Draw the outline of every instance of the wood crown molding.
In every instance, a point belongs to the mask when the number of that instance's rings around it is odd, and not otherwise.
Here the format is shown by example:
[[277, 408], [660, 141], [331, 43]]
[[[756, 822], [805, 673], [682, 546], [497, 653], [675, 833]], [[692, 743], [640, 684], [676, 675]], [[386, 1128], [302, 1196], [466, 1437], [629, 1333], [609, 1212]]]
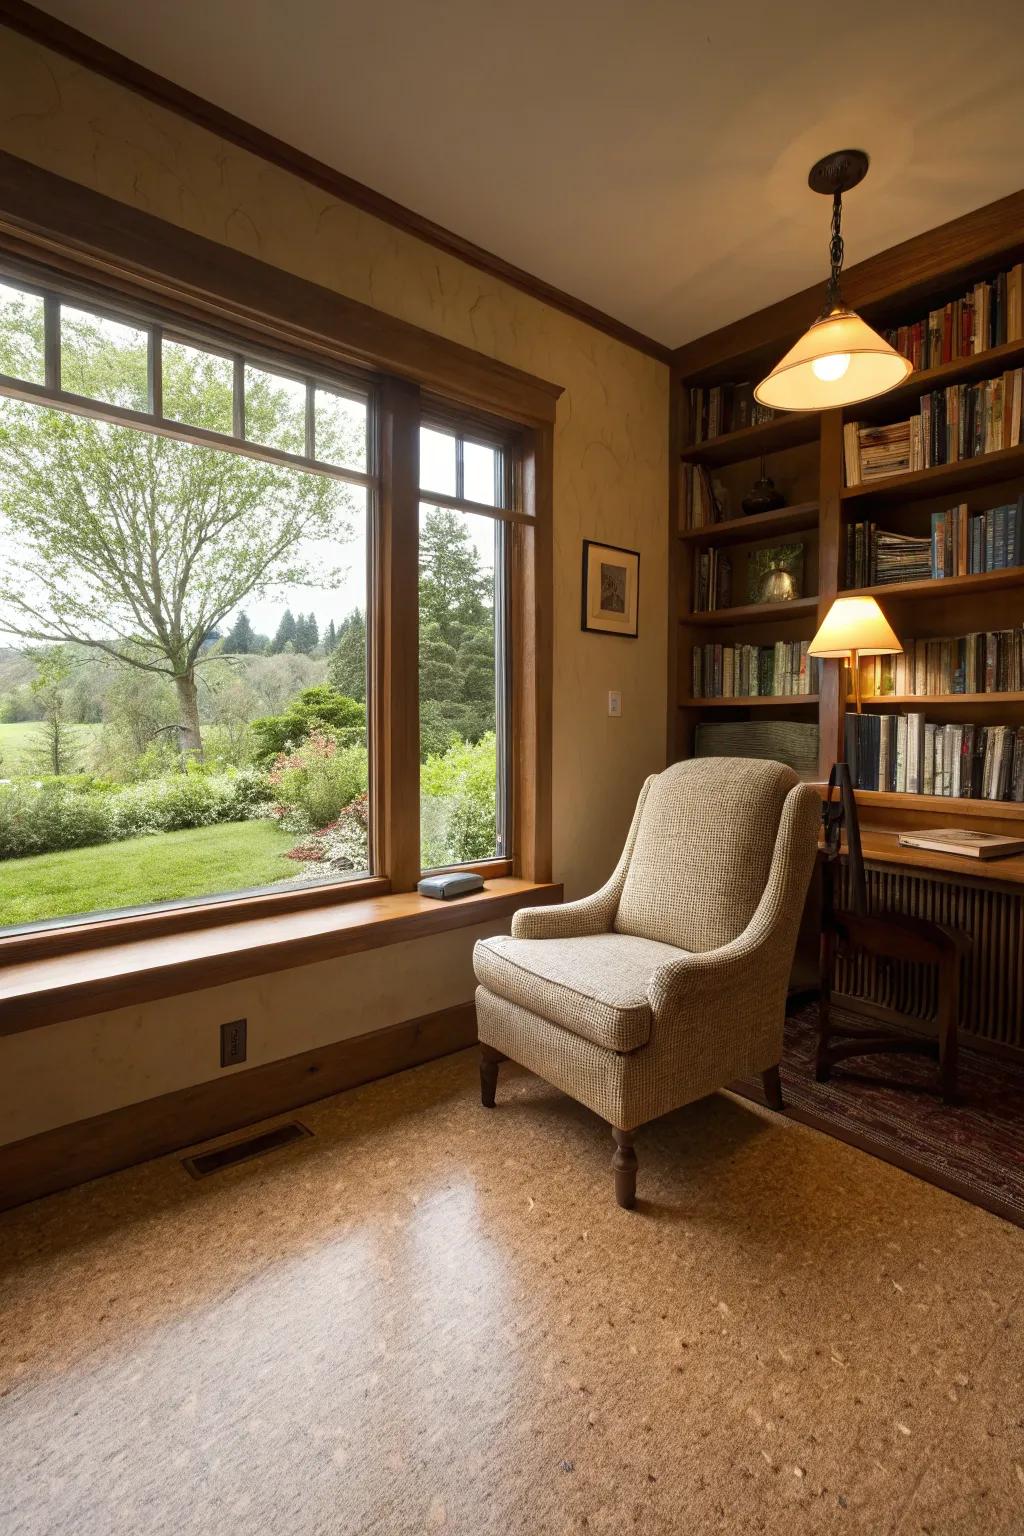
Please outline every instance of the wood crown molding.
[[193, 322], [225, 335], [228, 343], [275, 347], [293, 356], [400, 376], [442, 395], [530, 426], [552, 422], [562, 387], [291, 273], [124, 204], [0, 150], [0, 251], [11, 262], [50, 272], [56, 284], [69, 280], [106, 289], [109, 303], [138, 303], [157, 316]]
[[[844, 270], [842, 284], [845, 301], [859, 310], [886, 303], [898, 296], [905, 315], [907, 305], [925, 301], [937, 288], [956, 281], [958, 272], [966, 274], [1024, 243], [1024, 190], [1011, 194], [874, 255]], [[790, 346], [821, 310], [826, 272], [823, 259], [821, 282], [681, 346], [673, 354], [673, 369], [684, 379], [758, 352]]]
[[[472, 1045], [477, 1039], [475, 1005], [468, 1003], [207, 1081], [64, 1126], [0, 1147], [0, 1211], [187, 1147]], [[182, 1170], [183, 1185], [190, 1183]]]
[[672, 350], [659, 342], [350, 177], [147, 68], [23, 0], [0, 0], [0, 23], [190, 121], [242, 149], [297, 176], [342, 200], [494, 277], [645, 354], [669, 365]]

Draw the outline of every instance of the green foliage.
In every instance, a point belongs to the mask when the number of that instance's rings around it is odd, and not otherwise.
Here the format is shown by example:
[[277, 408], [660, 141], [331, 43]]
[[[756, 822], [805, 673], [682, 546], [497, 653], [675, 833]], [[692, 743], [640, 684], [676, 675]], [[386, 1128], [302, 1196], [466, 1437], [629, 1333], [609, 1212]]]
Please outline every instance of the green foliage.
[[307, 615], [300, 614], [295, 622], [295, 638], [294, 642], [295, 650], [302, 654], [311, 654], [317, 647], [319, 643], [319, 627], [314, 612]]
[[474, 743], [456, 742], [442, 754], [428, 756], [421, 768], [421, 844], [423, 865], [427, 868], [494, 857], [496, 849], [496, 738], [492, 731]]
[[305, 688], [282, 714], [253, 720], [250, 727], [257, 759], [264, 761], [298, 745], [317, 729], [329, 731], [344, 746], [365, 742], [366, 720], [365, 705], [343, 694], [328, 684]]
[[424, 519], [420, 544], [420, 723], [422, 757], [443, 753], [454, 740], [477, 741], [495, 726], [494, 614], [489, 601], [492, 585], [481, 564], [462, 517], [448, 510], [432, 510]]
[[249, 655], [257, 649], [255, 635], [250, 622], [244, 611], [240, 611], [231, 630], [225, 638], [222, 651], [226, 654]]
[[358, 607], [342, 620], [330, 651], [329, 676], [334, 687], [351, 698], [362, 701], [366, 700], [367, 638], [365, 615]]
[[42, 782], [0, 785], [0, 860], [114, 841], [139, 835], [244, 820], [258, 814], [271, 797], [268, 778], [252, 769], [236, 774], [197, 772], [174, 773], [114, 791], [88, 780], [56, 779]]
[[277, 800], [277, 813], [283, 824], [296, 831], [321, 829], [336, 821], [340, 812], [368, 788], [368, 754], [362, 746], [341, 747], [334, 738], [314, 730], [300, 746], [279, 756], [269, 774], [269, 779]]

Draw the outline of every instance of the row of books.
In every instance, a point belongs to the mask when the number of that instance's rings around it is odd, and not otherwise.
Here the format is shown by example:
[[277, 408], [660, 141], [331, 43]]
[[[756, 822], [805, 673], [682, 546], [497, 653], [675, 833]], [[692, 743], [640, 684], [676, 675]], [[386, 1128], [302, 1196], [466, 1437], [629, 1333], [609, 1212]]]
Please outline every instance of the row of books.
[[977, 283], [963, 296], [929, 312], [928, 317], [883, 332], [885, 339], [918, 370], [934, 368], [959, 358], [976, 355], [993, 347], [1024, 338], [1024, 266], [1019, 263], [990, 280]]
[[1000, 801], [1024, 801], [1024, 726], [927, 723], [923, 712], [903, 715], [853, 714], [846, 715], [846, 755], [854, 788]]
[[967, 504], [931, 514], [929, 535], [906, 535], [879, 528], [875, 522], [867, 519], [848, 523], [845, 532], [845, 586], [851, 588], [900, 584], [909, 581], [935, 579], [1014, 568], [1024, 563], [1024, 494], [1016, 504], [1007, 504], [972, 514]]
[[906, 420], [879, 426], [848, 422], [844, 427], [844, 453], [847, 485], [853, 487], [877, 479], [970, 459], [1018, 445], [1021, 440], [1021, 419], [1024, 406], [1024, 370], [1018, 367], [992, 379], [950, 386], [920, 396], [918, 413]]
[[694, 698], [792, 697], [817, 693], [817, 662], [808, 656], [808, 641], [778, 641], [772, 644], [758, 645], [745, 644], [735, 645], [709, 644], [692, 647], [692, 694]]
[[1024, 628], [973, 633], [960, 636], [905, 641], [903, 654], [892, 656], [872, 656], [860, 658], [860, 684], [862, 697], [949, 695], [1024, 691]]
[[710, 476], [703, 465], [683, 464], [680, 503], [680, 530], [705, 527], [722, 520], [723, 513]]
[[691, 441], [697, 444], [740, 429], [772, 420], [777, 413], [771, 408], [760, 405], [753, 397], [753, 386], [749, 381], [743, 383], [718, 385], [710, 388], [691, 388], [689, 393]]
[[697, 612], [705, 612], [732, 606], [732, 567], [728, 556], [724, 551], [714, 548], [701, 549], [694, 562], [693, 585], [693, 609]]

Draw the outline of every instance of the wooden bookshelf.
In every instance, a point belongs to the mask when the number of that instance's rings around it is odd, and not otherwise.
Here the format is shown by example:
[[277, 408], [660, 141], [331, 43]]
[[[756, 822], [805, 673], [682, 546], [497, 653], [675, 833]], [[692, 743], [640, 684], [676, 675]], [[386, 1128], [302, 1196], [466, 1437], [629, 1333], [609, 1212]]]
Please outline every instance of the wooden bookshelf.
[[[842, 752], [847, 701], [839, 667], [826, 662], [816, 695], [729, 700], [690, 697], [691, 648], [721, 636], [724, 643], [764, 644], [810, 638], [834, 597], [844, 590], [847, 524], [856, 519], [889, 517], [894, 531], [927, 532], [931, 513], [967, 501], [974, 512], [1015, 497], [1024, 489], [1024, 444], [955, 463], [847, 487], [844, 482], [843, 421], [888, 422], [907, 419], [922, 394], [956, 384], [978, 382], [1024, 365], [1024, 337], [914, 373], [896, 391], [842, 411], [793, 414], [694, 444], [689, 419], [690, 389], [753, 380], [763, 376], [813, 318], [821, 297], [816, 289], [765, 309], [678, 348], [673, 371], [671, 437], [675, 458], [671, 484], [669, 749], [672, 760], [689, 755], [697, 723], [730, 710], [776, 714], [805, 722], [817, 715], [822, 776]], [[843, 278], [846, 300], [880, 329], [914, 321], [1024, 258], [1024, 191], [848, 269]], [[876, 598], [900, 635], [916, 639], [1007, 627], [1024, 622], [1023, 567], [982, 574], [849, 589]], [[705, 547], [729, 547], [735, 578], [746, 545], [805, 540], [804, 596], [787, 604], [753, 604], [692, 612], [694, 562]], [[1024, 694], [865, 697], [864, 710], [923, 710], [941, 720], [967, 720], [972, 709], [981, 724], [1024, 724]], [[725, 489], [732, 516], [700, 529], [680, 528], [681, 465], [700, 465]], [[760, 456], [790, 505], [752, 518], [736, 516], [744, 487], [758, 477]], [[1004, 803], [939, 800], [930, 809], [944, 818], [1001, 815]], [[896, 806], [923, 808], [924, 796], [902, 795]]]

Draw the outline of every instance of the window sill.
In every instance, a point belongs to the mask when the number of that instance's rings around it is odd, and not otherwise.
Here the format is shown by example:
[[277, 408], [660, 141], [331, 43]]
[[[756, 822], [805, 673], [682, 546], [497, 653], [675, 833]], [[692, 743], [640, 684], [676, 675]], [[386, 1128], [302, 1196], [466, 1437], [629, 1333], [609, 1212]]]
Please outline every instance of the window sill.
[[413, 893], [376, 895], [330, 907], [299, 910], [194, 931], [169, 934], [13, 964], [0, 971], [0, 1034], [11, 1034], [99, 1012], [137, 1004], [507, 917], [521, 907], [561, 901], [561, 885], [497, 877], [482, 891], [445, 904]]

